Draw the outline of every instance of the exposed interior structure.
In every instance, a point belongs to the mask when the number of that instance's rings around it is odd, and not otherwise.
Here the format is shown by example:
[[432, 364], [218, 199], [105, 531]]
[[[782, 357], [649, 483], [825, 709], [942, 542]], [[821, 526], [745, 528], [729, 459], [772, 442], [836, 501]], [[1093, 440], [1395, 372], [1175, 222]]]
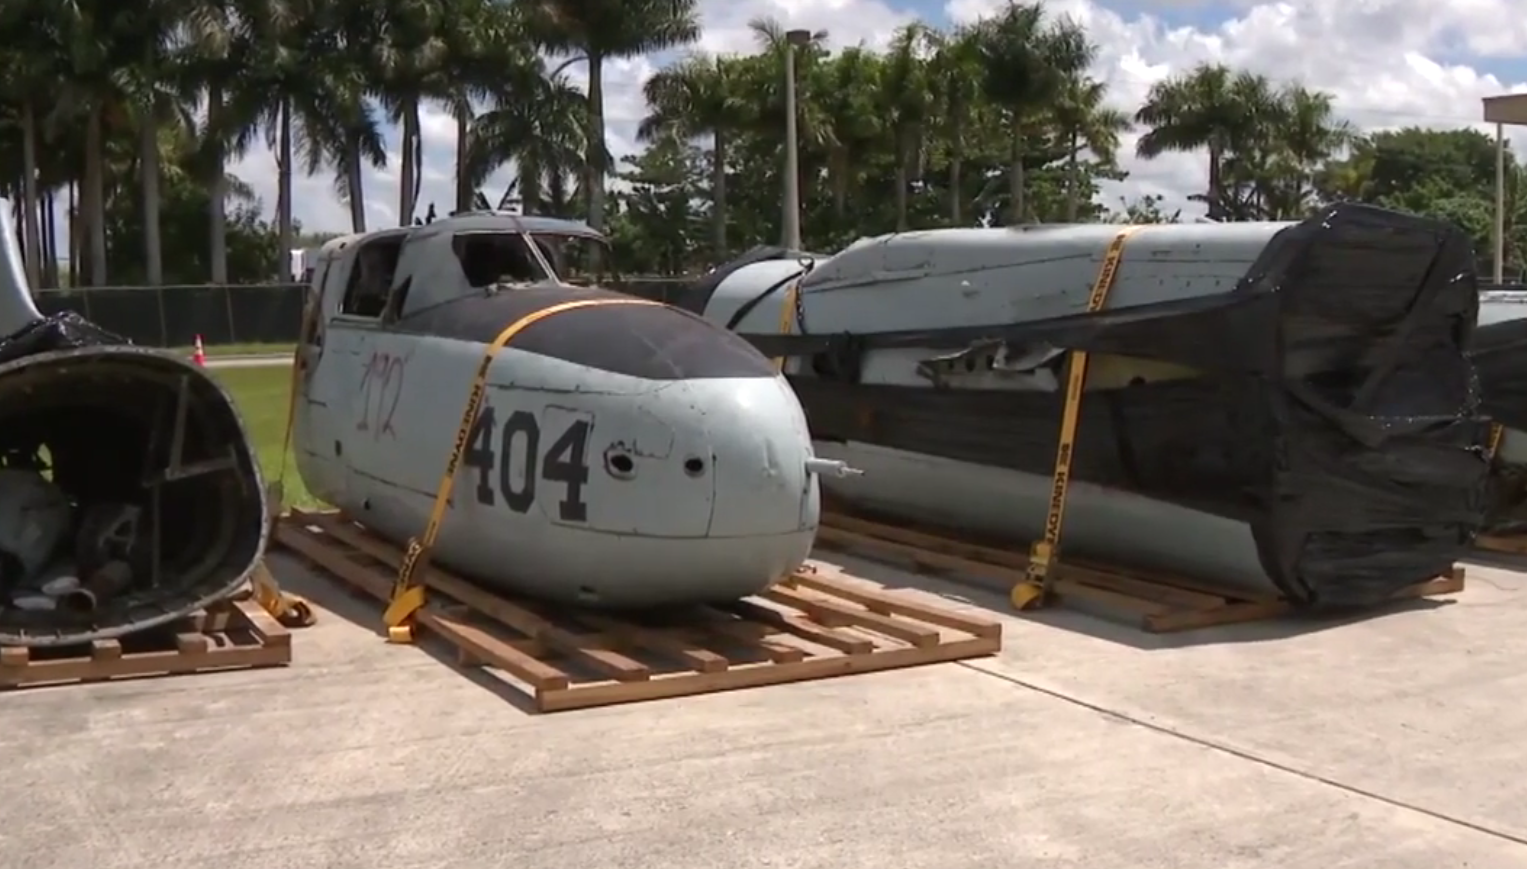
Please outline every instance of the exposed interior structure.
[[232, 593], [260, 559], [267, 528], [265, 498], [256, 464], [233, 403], [214, 378], [165, 354], [131, 347], [99, 346], [41, 352], [0, 363], [0, 562], [0, 643], [36, 646], [68, 644], [126, 633], [164, 623]]

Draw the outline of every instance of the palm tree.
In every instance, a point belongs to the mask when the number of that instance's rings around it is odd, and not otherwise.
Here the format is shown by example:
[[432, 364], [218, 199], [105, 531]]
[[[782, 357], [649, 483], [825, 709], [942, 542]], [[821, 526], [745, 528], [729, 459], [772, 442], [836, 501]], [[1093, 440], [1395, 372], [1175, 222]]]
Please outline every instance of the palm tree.
[[161, 124], [178, 125], [187, 122], [182, 73], [184, 40], [180, 31], [179, 6], [172, 0], [144, 0], [124, 23], [127, 28], [116, 32], [117, 38], [124, 38], [138, 55], [134, 62], [123, 66], [115, 78], [121, 101], [129, 111], [138, 136], [138, 170], [141, 188], [145, 270], [147, 282], [155, 287], [163, 284], [163, 254], [160, 234]]
[[1255, 134], [1257, 107], [1246, 102], [1257, 90], [1247, 73], [1238, 74], [1221, 64], [1201, 64], [1185, 75], [1166, 79], [1153, 85], [1135, 116], [1136, 123], [1151, 127], [1137, 144], [1137, 155], [1149, 160], [1168, 152], [1190, 153], [1206, 147], [1209, 156], [1208, 187], [1204, 197], [1211, 220], [1224, 220], [1229, 213], [1223, 174], [1225, 161], [1237, 143], [1245, 142]]
[[1283, 120], [1277, 127], [1277, 140], [1288, 164], [1286, 171], [1291, 187], [1289, 192], [1290, 211], [1304, 211], [1315, 188], [1315, 167], [1325, 164], [1353, 143], [1357, 134], [1350, 123], [1336, 117], [1332, 95], [1296, 85], [1285, 88], [1277, 97]]
[[925, 122], [932, 108], [933, 100], [926, 59], [930, 46], [926, 27], [916, 22], [900, 28], [893, 39], [890, 51], [885, 62], [880, 98], [895, 144], [895, 203], [897, 232], [909, 230], [907, 208], [913, 163], [920, 157]]
[[[18, 127], [21, 161], [21, 212], [26, 276], [31, 287], [41, 286], [44, 256], [39, 217], [40, 211], [38, 149], [40, 137], [38, 94], [43, 93], [52, 56], [45, 50], [53, 35], [46, 27], [51, 23], [37, 3], [26, 0], [0, 6], [0, 42], [8, 46], [7, 52], [0, 54], [0, 102], [14, 104]], [[40, 38], [36, 25], [44, 22]]]
[[183, 68], [191, 83], [203, 89], [207, 114], [200, 139], [204, 148], [201, 162], [209, 193], [210, 269], [211, 283], [227, 283], [227, 160], [246, 151], [256, 130], [254, 119], [229, 110], [242, 100], [242, 89], [259, 86], [251, 72], [258, 67], [259, 23], [271, 14], [270, 0], [192, 0], [185, 19], [188, 43], [187, 59]]
[[714, 252], [718, 262], [725, 259], [727, 252], [727, 165], [729, 140], [749, 125], [750, 106], [744, 101], [738, 65], [734, 60], [697, 54], [654, 75], [644, 86], [644, 94], [652, 113], [639, 126], [638, 139], [650, 143], [662, 135], [673, 134], [686, 139], [707, 135], [712, 139], [711, 157], [712, 179], [711, 185]]
[[973, 107], [979, 98], [980, 66], [980, 50], [973, 30], [965, 27], [941, 38], [931, 62], [930, 76], [939, 114], [939, 120], [948, 145], [948, 199], [950, 225], [959, 226], [962, 222], [963, 194], [966, 132], [971, 121]]
[[400, 146], [401, 158], [397, 219], [400, 226], [411, 225], [422, 176], [422, 139], [420, 113], [424, 100], [449, 94], [444, 82], [449, 69], [443, 4], [435, 0], [386, 0], [377, 11], [380, 38], [373, 42], [372, 65], [377, 74], [375, 93], [390, 119], [401, 126]]
[[604, 64], [608, 59], [632, 57], [688, 45], [700, 37], [696, 0], [519, 0], [536, 38], [548, 49], [578, 54], [588, 62], [588, 97], [584, 185], [589, 224], [598, 231], [604, 227], [605, 179], [610, 167], [606, 157], [603, 81]]
[[1104, 105], [1107, 92], [1106, 84], [1086, 76], [1073, 76], [1068, 79], [1059, 100], [1052, 109], [1057, 131], [1065, 141], [1067, 154], [1065, 220], [1074, 223], [1078, 215], [1081, 181], [1079, 153], [1085, 146], [1100, 163], [1115, 164], [1120, 135], [1133, 127], [1130, 118], [1123, 112]]
[[542, 70], [533, 46], [523, 32], [523, 23], [513, 8], [481, 0], [446, 0], [447, 18], [455, 24], [445, 32], [446, 56], [432, 89], [446, 104], [456, 124], [455, 185], [455, 210], [462, 211], [471, 208], [475, 186], [471, 183], [469, 148], [478, 103], [488, 101], [505, 80], [540, 76]]
[[1042, 3], [1024, 4], [1010, 1], [1001, 14], [980, 24], [978, 34], [984, 96], [1006, 114], [1010, 147], [1010, 222], [1019, 224], [1028, 218], [1024, 159], [1027, 155], [1027, 142], [1047, 108], [1055, 103], [1069, 78], [1088, 68], [1095, 55], [1097, 47], [1088, 41], [1084, 30], [1069, 17], [1050, 23]]
[[[560, 69], [548, 70], [543, 59], [533, 57], [527, 65], [505, 69], [505, 76], [493, 92], [493, 105], [473, 123], [466, 151], [468, 184], [474, 190], [499, 168], [512, 161], [517, 165], [516, 184], [526, 213], [538, 213], [546, 203], [553, 214], [565, 216], [567, 203], [565, 178], [582, 173], [586, 150], [585, 127], [580, 121], [586, 117], [586, 95], [577, 89]], [[602, 151], [597, 155], [608, 162], [609, 155]]]
[[831, 190], [833, 216], [840, 221], [846, 220], [848, 194], [864, 170], [855, 161], [860, 155], [871, 153], [883, 137], [883, 122], [876, 104], [883, 67], [879, 55], [861, 47], [850, 47], [840, 52], [830, 64], [822, 65], [811, 77], [808, 89], [814, 96], [813, 107], [805, 113], [822, 126], [822, 138], [827, 154], [827, 175]]

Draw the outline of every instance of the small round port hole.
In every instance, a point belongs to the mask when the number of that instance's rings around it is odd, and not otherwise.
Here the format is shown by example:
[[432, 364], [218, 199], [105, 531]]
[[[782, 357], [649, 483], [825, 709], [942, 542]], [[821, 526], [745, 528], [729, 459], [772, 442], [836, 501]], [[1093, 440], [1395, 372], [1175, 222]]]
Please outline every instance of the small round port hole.
[[701, 475], [705, 472], [705, 464], [703, 460], [697, 457], [692, 457], [685, 460], [683, 467], [686, 473], [692, 477], [697, 477]]
[[607, 456], [606, 461], [607, 470], [614, 476], [621, 478], [628, 478], [634, 475], [635, 469], [633, 457], [623, 453], [618, 453]]

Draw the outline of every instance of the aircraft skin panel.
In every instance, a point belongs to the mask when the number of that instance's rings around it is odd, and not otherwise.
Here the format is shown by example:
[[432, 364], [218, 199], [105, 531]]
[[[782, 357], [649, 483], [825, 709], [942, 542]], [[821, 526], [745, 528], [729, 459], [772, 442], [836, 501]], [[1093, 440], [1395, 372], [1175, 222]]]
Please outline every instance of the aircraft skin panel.
[[[686, 312], [664, 306], [619, 304], [566, 311], [538, 321], [498, 352], [488, 372], [484, 405], [470, 438], [436, 548], [437, 562], [491, 585], [544, 598], [613, 607], [733, 600], [761, 590], [799, 565], [808, 556], [818, 523], [819, 493], [804, 412], [782, 376], [746, 342]], [[298, 464], [312, 491], [390, 539], [406, 541], [425, 527], [487, 341], [525, 314], [574, 299], [628, 297], [580, 289], [536, 287], [457, 299], [384, 328], [332, 319], [304, 395], [326, 397], [321, 418], [308, 400], [297, 442], [312, 451]], [[318, 460], [325, 445], [334, 456]]]
[[[702, 318], [667, 306], [619, 304], [591, 308], [548, 319], [514, 338], [515, 351], [574, 362], [579, 366], [651, 380], [773, 376], [775, 369], [742, 338], [719, 330]], [[533, 313], [573, 299], [604, 300], [631, 299], [625, 294], [599, 290], [542, 286], [452, 300], [401, 318], [391, 331], [404, 335], [450, 339], [484, 345], [492, 342], [505, 326]]]
[[[1040, 538], [1051, 491], [1050, 476], [861, 443], [817, 441], [817, 454], [847, 462], [865, 474], [823, 481], [828, 493], [867, 510], [894, 516], [907, 515], [906, 491], [917, 491], [917, 520], [986, 537], [1025, 543]], [[1069, 488], [1065, 530], [1065, 552], [1074, 557], [1107, 563], [1121, 551], [1130, 552], [1129, 568], [1163, 572], [1258, 593], [1266, 592], [1266, 581], [1249, 527], [1242, 521], [1079, 480]]]
[[[1489, 469], [1481, 448], [1486, 433], [1469, 349], [1479, 306], [1468, 239], [1449, 224], [1358, 205], [1337, 205], [1299, 223], [1122, 227], [1108, 225], [925, 231], [864, 240], [832, 258], [815, 260], [796, 293], [770, 291], [791, 257], [728, 269], [710, 295], [703, 315], [744, 335], [767, 353], [788, 354], [784, 369], [807, 411], [817, 450], [865, 469], [865, 477], [823, 481], [847, 501], [904, 519], [986, 531], [1029, 543], [1046, 519], [1069, 352], [1085, 348], [1091, 357], [1074, 448], [1063, 546], [1093, 547], [1100, 560], [1252, 584], [1311, 606], [1367, 605], [1448, 569], [1479, 525]], [[1089, 316], [1087, 302], [1113, 241], [1130, 228], [1102, 307]], [[1169, 527], [1142, 518], [1143, 533], [1109, 526], [1134, 519], [1133, 503], [1152, 503]], [[1518, 439], [1507, 433], [1504, 455], [1516, 455]]]
[[[809, 304], [808, 330], [820, 333], [850, 331], [861, 333], [987, 325], [993, 323], [1055, 319], [1084, 313], [1093, 280], [1101, 266], [1105, 248], [1123, 227], [1103, 224], [1018, 231], [979, 229], [908, 233], [883, 243], [856, 248], [822, 262], [801, 282]], [[1197, 297], [1223, 295], [1233, 290], [1276, 232], [1289, 224], [1253, 223], [1228, 225], [1164, 225], [1143, 228], [1129, 239], [1105, 311]]]

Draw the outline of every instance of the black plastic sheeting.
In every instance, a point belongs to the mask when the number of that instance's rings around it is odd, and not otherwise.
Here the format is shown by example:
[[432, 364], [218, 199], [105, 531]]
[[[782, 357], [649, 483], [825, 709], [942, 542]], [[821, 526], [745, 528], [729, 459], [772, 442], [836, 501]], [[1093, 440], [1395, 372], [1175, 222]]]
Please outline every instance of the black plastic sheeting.
[[12, 334], [0, 339], [0, 364], [50, 351], [108, 345], [128, 345], [130, 341], [98, 326], [76, 313], [67, 311], [37, 320]]
[[1527, 431], [1527, 319], [1517, 319], [1479, 327], [1469, 355], [1478, 373], [1483, 389], [1483, 410], [1493, 419], [1511, 428]]
[[[1250, 525], [1266, 575], [1292, 602], [1314, 608], [1374, 605], [1407, 586], [1445, 573], [1467, 550], [1484, 519], [1488, 495], [1487, 422], [1481, 413], [1479, 380], [1466, 354], [1477, 318], [1478, 288], [1469, 239], [1450, 224], [1357, 205], [1339, 205], [1277, 234], [1235, 289], [1225, 295], [1028, 323], [876, 334], [747, 336], [767, 356], [806, 355], [816, 376], [792, 378], [817, 437], [851, 439], [1049, 475], [1052, 468], [1063, 396], [862, 385], [857, 382], [863, 352], [882, 347], [964, 348], [973, 340], [1001, 338], [1011, 347], [1035, 344], [1159, 360], [1199, 368], [1203, 377], [1088, 392], [1073, 476], [1240, 519]], [[1290, 365], [1313, 352], [1333, 361], [1317, 376], [1299, 376]]]

